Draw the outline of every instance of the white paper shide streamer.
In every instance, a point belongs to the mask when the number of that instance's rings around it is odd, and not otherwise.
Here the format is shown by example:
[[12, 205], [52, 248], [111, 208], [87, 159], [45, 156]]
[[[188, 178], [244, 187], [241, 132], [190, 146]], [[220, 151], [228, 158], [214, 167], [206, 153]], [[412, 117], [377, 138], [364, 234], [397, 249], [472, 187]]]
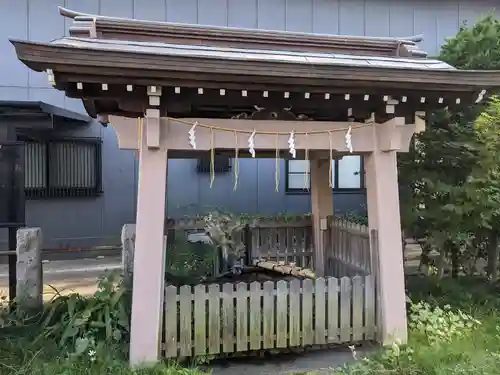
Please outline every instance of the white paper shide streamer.
[[475, 103], [479, 103], [480, 102], [484, 99], [484, 95], [486, 94], [486, 90], [483, 89], [478, 95], [477, 99], [476, 99]]
[[196, 135], [195, 133], [198, 122], [195, 122], [188, 132], [189, 136], [189, 142], [192, 148], [195, 149], [197, 148], [196, 143]]
[[353, 128], [349, 127], [345, 135], [345, 141], [346, 147], [349, 151], [351, 153], [353, 152], [352, 141], [352, 129]]
[[289, 152], [295, 160], [296, 156], [295, 141], [295, 134], [293, 130], [290, 134], [288, 141], [289, 148]]
[[254, 140], [256, 132], [255, 130], [254, 130], [248, 139], [248, 148], [250, 155], [251, 153], [252, 158], [255, 158], [255, 145]]

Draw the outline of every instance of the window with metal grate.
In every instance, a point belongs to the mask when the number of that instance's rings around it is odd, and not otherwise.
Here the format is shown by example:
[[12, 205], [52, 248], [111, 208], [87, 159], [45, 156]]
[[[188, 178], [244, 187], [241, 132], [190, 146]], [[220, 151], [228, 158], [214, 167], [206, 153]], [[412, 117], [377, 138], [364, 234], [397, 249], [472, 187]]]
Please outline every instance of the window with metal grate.
[[61, 139], [42, 141], [26, 141], [25, 146], [25, 190], [27, 199], [35, 199], [69, 197], [91, 197], [100, 195], [102, 191], [102, 179], [101, 140], [93, 138], [82, 138], [80, 139]]

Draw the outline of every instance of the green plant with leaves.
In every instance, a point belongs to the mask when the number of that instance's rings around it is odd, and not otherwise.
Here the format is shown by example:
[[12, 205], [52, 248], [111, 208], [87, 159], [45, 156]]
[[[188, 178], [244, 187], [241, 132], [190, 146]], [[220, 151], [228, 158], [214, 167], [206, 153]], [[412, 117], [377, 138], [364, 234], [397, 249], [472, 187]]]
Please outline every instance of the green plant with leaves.
[[[479, 145], [478, 149], [479, 159], [476, 167], [469, 179], [467, 194], [467, 202], [470, 206], [471, 215], [477, 228], [475, 232], [478, 244], [484, 244], [487, 251], [483, 256], [488, 259], [488, 273], [492, 281], [496, 281], [498, 277], [499, 258], [498, 250], [500, 231], [500, 139], [500, 97], [493, 96], [482, 113], [478, 117], [474, 124], [474, 128]], [[476, 257], [481, 255], [478, 250]]]
[[[488, 213], [481, 213], [481, 208], [484, 204], [484, 199], [476, 199], [479, 193], [484, 197], [486, 188], [493, 189], [492, 184], [478, 182], [484, 177], [491, 182], [491, 178], [496, 178], [496, 173], [488, 173], [481, 166], [484, 162], [484, 148], [486, 139], [481, 137], [475, 124], [476, 117], [483, 111], [485, 104], [481, 103], [470, 106], [437, 112], [427, 117], [427, 128], [425, 132], [415, 136], [410, 152], [399, 156], [400, 179], [402, 202], [402, 219], [404, 227], [420, 238], [424, 239], [424, 259], [431, 248], [437, 249], [441, 255], [437, 264], [438, 274], [442, 277], [445, 260], [451, 261], [453, 276], [458, 277], [465, 259], [471, 258], [490, 236], [484, 230], [490, 223], [492, 216]], [[448, 39], [441, 49], [440, 59], [460, 69], [498, 69], [500, 52], [500, 22], [492, 15], [488, 15], [470, 27], [463, 26], [455, 37]], [[484, 174], [471, 188], [472, 176], [479, 177], [480, 172]], [[470, 194], [476, 188], [476, 198]]]
[[464, 189], [468, 179], [477, 162], [477, 154], [473, 128], [468, 122], [464, 122], [465, 112], [453, 113], [443, 111], [430, 115], [427, 131], [415, 137], [415, 143], [412, 153], [400, 156], [400, 184], [412, 187], [412, 198], [402, 202], [403, 223], [406, 227], [410, 226], [410, 232], [417, 233], [419, 237], [425, 237], [428, 243], [440, 251], [442, 261], [437, 266], [441, 275], [446, 257], [452, 260], [454, 276], [458, 276], [462, 251], [470, 239], [470, 226], [466, 219], [469, 208], [463, 206]]
[[217, 254], [217, 248], [211, 243], [189, 242], [187, 237], [185, 231], [180, 230], [175, 232], [175, 238], [172, 244], [169, 245], [166, 256], [166, 278], [167, 282], [177, 285], [193, 285], [202, 282], [208, 276], [213, 275]]
[[368, 216], [365, 214], [361, 214], [357, 212], [353, 211], [355, 212], [348, 212], [343, 215], [339, 217], [342, 218], [350, 222], [358, 224], [367, 226], [368, 224]]
[[446, 341], [450, 341], [458, 337], [459, 338], [471, 333], [480, 323], [478, 320], [460, 310], [453, 311], [450, 305], [446, 305], [442, 308], [438, 306], [432, 306], [427, 302], [422, 301], [410, 306], [409, 327], [415, 332], [423, 334], [431, 345], [436, 345]]
[[216, 246], [220, 249], [223, 259], [227, 265], [231, 265], [238, 261], [243, 257], [245, 249], [245, 245], [242, 240], [242, 231], [247, 224], [246, 220], [239, 216], [219, 211], [213, 211], [204, 217], [205, 227], [205, 231]]
[[397, 342], [381, 351], [377, 351], [364, 358], [357, 353], [355, 348], [351, 347], [355, 361], [332, 373], [347, 375], [465, 375], [483, 374], [488, 375], [496, 375], [500, 373], [500, 318], [497, 299], [499, 285], [485, 284], [483, 279], [475, 277], [464, 277], [457, 279], [447, 278], [440, 280], [420, 276], [408, 278], [408, 292], [412, 301], [408, 310], [409, 338], [407, 345], [401, 345]]
[[91, 356], [95, 355], [95, 352], [103, 346], [120, 346], [121, 343], [128, 342], [129, 330], [130, 304], [129, 296], [122, 284], [121, 277], [116, 273], [111, 273], [99, 280], [97, 290], [89, 299], [75, 293], [67, 296], [58, 295], [48, 303], [42, 325], [42, 332], [37, 340], [54, 340], [60, 348], [67, 351], [70, 356], [79, 356], [85, 354]]

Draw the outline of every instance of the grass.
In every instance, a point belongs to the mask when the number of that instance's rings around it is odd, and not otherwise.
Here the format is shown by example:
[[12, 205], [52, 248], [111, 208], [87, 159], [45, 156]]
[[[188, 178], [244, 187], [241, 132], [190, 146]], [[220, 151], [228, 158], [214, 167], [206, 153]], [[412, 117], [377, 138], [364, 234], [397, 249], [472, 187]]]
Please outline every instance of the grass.
[[96, 354], [95, 358], [83, 357], [71, 359], [61, 354], [57, 347], [49, 342], [43, 342], [33, 346], [33, 336], [31, 332], [16, 331], [0, 336], [0, 375], [133, 375], [202, 375], [200, 370], [188, 368], [183, 368], [174, 364], [160, 364], [154, 368], [133, 370], [129, 368], [127, 363], [122, 355], [123, 351], [119, 348], [109, 349]]
[[[462, 375], [471, 374], [496, 375], [500, 374], [500, 310], [500, 285], [491, 285], [486, 281], [473, 278], [463, 278], [458, 280], [446, 279], [437, 282], [429, 278], [413, 277], [408, 280], [409, 295], [415, 305], [423, 301], [431, 306], [431, 310], [426, 310], [420, 315], [429, 321], [425, 332], [415, 328], [410, 330], [408, 346], [404, 347], [394, 346], [386, 351], [343, 370], [342, 374], [359, 375], [369, 374], [425, 375]], [[438, 311], [450, 311], [450, 322], [459, 316], [470, 316], [481, 323], [470, 329], [460, 323], [452, 323], [457, 332], [447, 331], [443, 328], [446, 324], [441, 315], [434, 313]], [[444, 331], [444, 336], [439, 335]], [[429, 340], [433, 337], [438, 339]]]

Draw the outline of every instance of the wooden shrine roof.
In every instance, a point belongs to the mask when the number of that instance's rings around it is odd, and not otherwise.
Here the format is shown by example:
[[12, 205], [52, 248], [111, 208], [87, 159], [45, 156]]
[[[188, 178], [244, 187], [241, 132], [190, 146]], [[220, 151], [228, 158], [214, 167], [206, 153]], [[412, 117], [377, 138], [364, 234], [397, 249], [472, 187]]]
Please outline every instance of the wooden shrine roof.
[[[74, 12], [61, 8], [61, 14], [74, 20], [69, 36], [46, 43], [11, 40], [19, 59], [34, 71], [47, 71], [56, 88], [65, 91], [68, 96], [84, 99], [89, 114], [105, 113], [137, 116], [148, 106], [147, 97], [148, 87], [161, 87], [166, 95], [189, 92], [185, 105], [193, 111], [194, 96], [206, 90], [214, 90], [235, 103], [249, 92], [280, 92], [281, 98], [290, 98], [293, 91], [304, 99], [293, 107], [311, 111], [320, 104], [314, 100], [306, 100], [317, 94], [342, 100], [357, 97], [356, 107], [362, 106], [366, 115], [379, 111], [400, 115], [394, 111], [385, 109], [388, 100], [405, 104], [404, 116], [417, 110], [430, 110], [448, 105], [482, 100], [485, 93], [500, 87], [500, 71], [463, 71], [437, 60], [427, 58], [416, 46], [415, 39], [349, 37], [188, 25], [97, 16]], [[211, 107], [220, 100], [206, 94], [200, 107]], [[169, 103], [161, 103], [172, 113], [173, 99]], [[377, 103], [367, 103], [367, 96], [377, 97]], [[196, 115], [203, 118], [204, 112], [199, 110]], [[254, 101], [252, 106], [266, 104]], [[246, 111], [249, 107], [246, 103], [241, 108]], [[129, 90], [133, 85], [137, 90]]]
[[111, 17], [82, 13], [59, 7], [60, 14], [74, 20], [73, 24], [69, 28], [69, 35], [80, 37], [97, 37], [103, 39], [114, 39], [210, 46], [291, 51], [314, 52], [343, 53], [366, 55], [412, 57], [426, 57], [426, 53], [418, 48], [417, 43], [422, 40], [421, 36], [393, 38], [343, 36], [292, 32], [198, 25], [150, 21]]

